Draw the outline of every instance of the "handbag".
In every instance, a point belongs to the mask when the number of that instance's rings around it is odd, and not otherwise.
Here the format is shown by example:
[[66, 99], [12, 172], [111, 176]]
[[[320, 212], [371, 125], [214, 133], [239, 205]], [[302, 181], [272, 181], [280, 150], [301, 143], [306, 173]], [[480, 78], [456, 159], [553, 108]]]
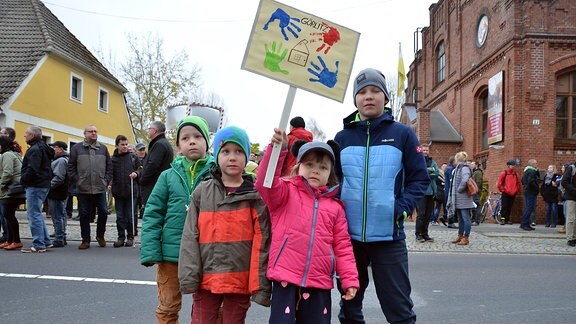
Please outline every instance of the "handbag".
[[472, 177], [470, 177], [467, 181], [467, 193], [469, 196], [473, 196], [479, 193], [479, 188], [478, 186]]
[[20, 195], [25, 193], [25, 189], [24, 188], [20, 182], [14, 182], [10, 184], [7, 189], [7, 195], [10, 196], [15, 196]]

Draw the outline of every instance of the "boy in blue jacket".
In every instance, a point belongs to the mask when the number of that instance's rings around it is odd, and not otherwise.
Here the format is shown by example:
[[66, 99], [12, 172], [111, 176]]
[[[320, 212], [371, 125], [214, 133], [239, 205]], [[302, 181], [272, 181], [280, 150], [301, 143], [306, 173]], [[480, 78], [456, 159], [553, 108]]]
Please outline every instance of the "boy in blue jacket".
[[361, 71], [355, 79], [353, 87], [354, 101], [357, 111], [344, 119], [344, 129], [336, 134], [335, 141], [340, 144], [341, 199], [345, 202], [346, 214], [360, 281], [360, 287], [354, 299], [340, 301], [341, 309], [338, 317], [342, 323], [364, 323], [362, 304], [365, 291], [368, 285], [368, 266], [371, 266], [377, 296], [388, 323], [414, 323], [416, 319], [410, 294], [411, 290], [408, 268], [408, 255], [405, 241], [404, 220], [414, 209], [424, 194], [430, 182], [422, 149], [413, 130], [408, 126], [394, 121], [390, 109], [385, 107], [389, 100], [385, 77], [380, 71], [371, 68]]

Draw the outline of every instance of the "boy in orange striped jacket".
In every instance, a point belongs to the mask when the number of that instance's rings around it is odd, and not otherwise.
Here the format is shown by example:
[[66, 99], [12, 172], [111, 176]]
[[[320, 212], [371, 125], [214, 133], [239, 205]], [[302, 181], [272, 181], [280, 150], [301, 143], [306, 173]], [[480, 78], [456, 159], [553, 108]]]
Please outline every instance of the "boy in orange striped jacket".
[[254, 186], [252, 175], [242, 174], [250, 153], [250, 144], [246, 131], [231, 125], [217, 132], [214, 139], [214, 151], [219, 167], [213, 171], [212, 179], [201, 183], [192, 194], [192, 200], [185, 223], [180, 250], [179, 265], [179, 276], [180, 286], [182, 294], [193, 293], [192, 323], [216, 323], [220, 306], [222, 306], [222, 323], [243, 323], [252, 300], [257, 303], [266, 306], [270, 306], [271, 285], [266, 276], [270, 238], [270, 222], [267, 208]]

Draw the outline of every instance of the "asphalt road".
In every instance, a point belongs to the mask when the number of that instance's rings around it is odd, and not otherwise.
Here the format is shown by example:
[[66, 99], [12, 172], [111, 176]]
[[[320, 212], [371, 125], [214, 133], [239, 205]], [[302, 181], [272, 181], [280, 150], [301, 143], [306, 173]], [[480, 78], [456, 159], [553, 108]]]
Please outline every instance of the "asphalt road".
[[[412, 295], [419, 323], [574, 323], [575, 300], [573, 294], [576, 288], [575, 272], [576, 258], [571, 255], [537, 255], [515, 254], [410, 252], [410, 267], [413, 289]], [[0, 251], [0, 323], [155, 323], [154, 312], [156, 305], [155, 268], [146, 268], [138, 264], [139, 248], [98, 248], [94, 246], [84, 252], [73, 248], [54, 249], [44, 254], [25, 254], [18, 252]], [[365, 314], [367, 323], [386, 323], [371, 285], [365, 303]], [[268, 309], [254, 304], [249, 311], [247, 323], [267, 323]], [[191, 298], [186, 295], [180, 321], [184, 323], [189, 321]], [[337, 323], [336, 313], [338, 296], [334, 290], [332, 323]]]

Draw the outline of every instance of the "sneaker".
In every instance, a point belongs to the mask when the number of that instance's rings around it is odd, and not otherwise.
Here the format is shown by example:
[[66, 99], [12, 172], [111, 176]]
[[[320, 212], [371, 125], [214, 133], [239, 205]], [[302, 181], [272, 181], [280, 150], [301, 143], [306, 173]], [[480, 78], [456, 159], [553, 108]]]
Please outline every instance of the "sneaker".
[[128, 239], [125, 244], [125, 247], [131, 247], [135, 244], [134, 243], [133, 239]]
[[447, 227], [449, 228], [458, 229], [458, 226], [454, 224], [448, 224]]
[[46, 252], [46, 248], [36, 248], [33, 246], [29, 247], [31, 248], [23, 248], [20, 250], [24, 253], [42, 253]]
[[535, 221], [534, 223], [533, 221], [530, 225], [533, 227], [537, 226], [536, 225]]
[[423, 235], [423, 237], [426, 243], [427, 242], [432, 243], [434, 242], [434, 238], [433, 238], [428, 235]]
[[[123, 247], [124, 245], [124, 239], [118, 239], [117, 241], [113, 243], [113, 247], [116, 248]], [[100, 245], [100, 242], [99, 243]]]
[[438, 226], [439, 225], [438, 222], [434, 221], [432, 221], [431, 224], [433, 226]]
[[416, 236], [416, 241], [421, 242], [419, 243], [424, 243], [426, 241], [424, 237], [418, 234]]
[[522, 229], [526, 231], [531, 231], [535, 229], [529, 226], [526, 226], [522, 225], [518, 228]]
[[83, 241], [78, 247], [78, 249], [82, 249], [81, 250], [90, 248], [90, 243], [86, 241]]
[[441, 223], [445, 226], [447, 226], [447, 225], [446, 221], [444, 217], [440, 217], [439, 219]]
[[570, 247], [575, 247], [576, 245], [576, 240], [569, 240], [567, 243], [567, 245], [572, 246]]
[[566, 233], [566, 227], [564, 226], [558, 229], [558, 233]]
[[478, 222], [474, 221], [474, 223], [473, 221], [471, 225], [473, 226], [477, 226], [480, 224]]
[[52, 245], [53, 248], [60, 248], [65, 246], [64, 242], [62, 241], [54, 241], [54, 243]]
[[50, 244], [46, 244], [46, 246], [45, 246], [47, 249], [55, 247], [54, 246], [51, 242]]
[[104, 247], [106, 246], [106, 242], [104, 238], [100, 237], [97, 237], [96, 239], [98, 243], [99, 247]]
[[74, 217], [72, 217], [71, 220], [76, 221], [80, 221], [80, 217], [78, 216]]

